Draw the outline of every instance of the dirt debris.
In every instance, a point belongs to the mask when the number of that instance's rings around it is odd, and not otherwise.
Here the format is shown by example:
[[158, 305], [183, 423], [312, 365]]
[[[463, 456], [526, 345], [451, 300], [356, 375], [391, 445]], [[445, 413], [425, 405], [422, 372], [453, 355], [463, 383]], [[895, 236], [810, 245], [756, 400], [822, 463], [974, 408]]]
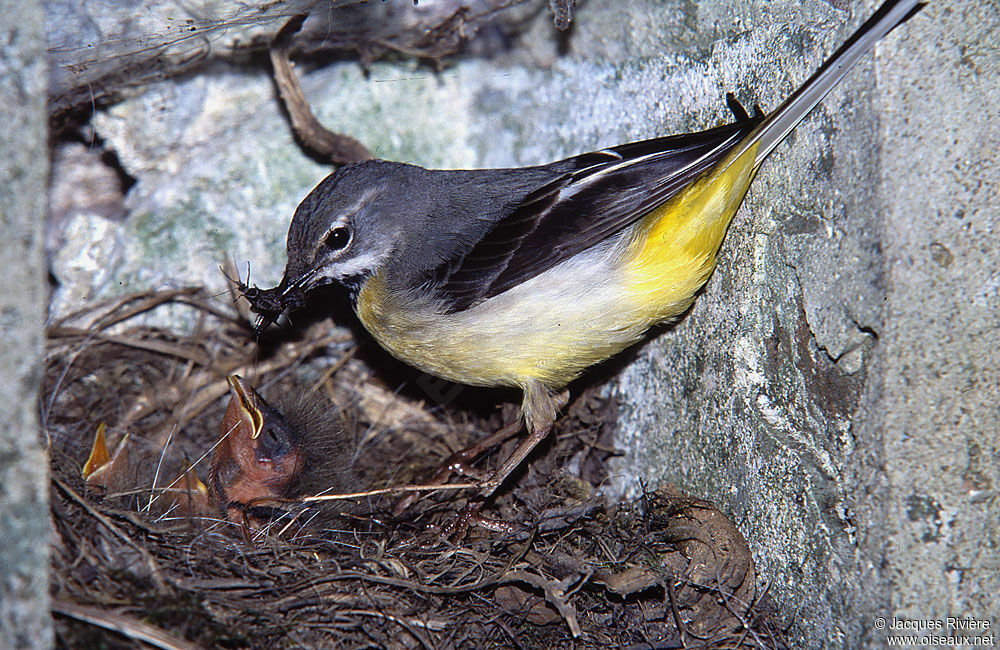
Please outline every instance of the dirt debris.
[[[351, 433], [353, 472], [367, 490], [417, 482], [454, 452], [513, 417], [515, 407], [498, 410], [462, 400], [431, 410], [418, 396], [388, 384], [359, 356], [356, 339], [322, 320], [293, 340], [270, 345], [263, 355], [244, 316], [223, 301], [210, 300], [200, 288], [139, 294], [84, 310], [48, 328], [48, 360], [41, 408], [52, 459], [53, 595], [60, 647], [264, 648], [287, 647], [486, 648], [492, 647], [781, 648], [785, 623], [768, 597], [744, 537], [715, 506], [665, 485], [628, 504], [609, 504], [600, 495], [614, 447], [615, 406], [595, 390], [585, 390], [570, 403], [549, 440], [488, 508], [489, 515], [513, 524], [512, 534], [474, 530], [456, 543], [435, 532], [475, 494], [467, 489], [429, 492], [398, 518], [390, 515], [396, 495], [373, 496], [353, 505], [280, 503], [269, 525], [251, 527], [227, 521], [221, 506], [205, 511], [164, 496], [190, 468], [204, 481], [228, 398], [227, 375], [240, 374], [269, 394], [311, 391]], [[132, 447], [112, 489], [94, 489], [81, 474], [101, 422], [113, 449], [126, 434]], [[144, 314], [167, 308], [192, 310], [194, 326], [183, 332], [142, 324]], [[480, 471], [503, 455], [503, 449], [480, 460]]]

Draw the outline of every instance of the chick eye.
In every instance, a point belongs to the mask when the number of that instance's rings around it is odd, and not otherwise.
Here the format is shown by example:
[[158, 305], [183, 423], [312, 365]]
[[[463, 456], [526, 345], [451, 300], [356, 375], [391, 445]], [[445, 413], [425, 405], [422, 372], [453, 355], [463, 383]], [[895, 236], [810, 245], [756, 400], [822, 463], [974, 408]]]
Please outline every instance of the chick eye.
[[340, 226], [329, 231], [324, 241], [325, 246], [332, 251], [337, 251], [346, 248], [351, 239], [350, 231], [346, 227]]

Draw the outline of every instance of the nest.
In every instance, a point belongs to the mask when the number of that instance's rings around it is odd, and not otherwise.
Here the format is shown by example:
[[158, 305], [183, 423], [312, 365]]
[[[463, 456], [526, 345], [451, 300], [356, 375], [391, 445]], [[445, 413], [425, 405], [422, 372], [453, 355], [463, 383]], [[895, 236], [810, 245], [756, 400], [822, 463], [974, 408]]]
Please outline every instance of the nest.
[[[665, 485], [628, 504], [610, 504], [599, 495], [613, 449], [615, 404], [586, 389], [570, 403], [551, 437], [484, 511], [499, 524], [494, 531], [474, 528], [457, 540], [443, 534], [475, 490], [429, 490], [400, 516], [392, 513], [402, 485], [418, 483], [455, 452], [518, 415], [513, 405], [497, 411], [494, 393], [468, 391], [444, 406], [427, 401], [418, 376], [399, 366], [372, 370], [387, 360], [377, 349], [367, 356], [350, 332], [321, 319], [302, 327], [299, 336], [260, 342], [248, 327], [246, 314], [196, 288], [135, 295], [74, 314], [50, 327], [41, 410], [52, 461], [51, 503], [54, 531], [52, 591], [60, 647], [262, 648], [287, 647], [484, 648], [495, 647], [782, 648], [784, 632], [742, 534], [711, 504]], [[267, 395], [295, 392], [319, 398], [351, 438], [345, 460], [367, 497], [319, 504], [282, 503], [273, 522], [262, 526], [227, 519], [220, 503], [195, 508], [199, 482], [206, 474], [228, 399], [227, 375], [240, 374]], [[113, 476], [100, 485], [82, 475], [97, 430], [103, 424], [108, 440], [123, 450]], [[143, 324], [148, 314], [165, 309], [188, 316], [193, 325], [183, 332]], [[482, 459], [476, 469], [484, 471], [505, 457], [503, 448]]]

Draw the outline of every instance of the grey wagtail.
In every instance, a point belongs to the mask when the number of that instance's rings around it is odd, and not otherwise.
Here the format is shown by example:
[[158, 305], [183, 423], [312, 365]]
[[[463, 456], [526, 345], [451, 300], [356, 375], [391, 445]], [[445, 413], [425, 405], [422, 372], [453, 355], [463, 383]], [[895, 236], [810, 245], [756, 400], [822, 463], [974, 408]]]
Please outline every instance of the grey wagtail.
[[342, 167], [322, 181], [297, 208], [287, 236], [287, 264], [279, 286], [265, 290], [239, 285], [264, 326], [305, 301], [305, 293], [321, 284], [340, 283], [350, 291], [358, 318], [371, 335], [394, 356], [428, 373], [463, 384], [522, 388], [522, 412], [529, 435], [483, 486], [487, 498], [549, 432], [559, 409], [556, 393], [585, 370], [639, 341], [650, 327], [681, 316], [712, 273], [724, 235], [763, 160], [871, 47], [921, 6], [917, 0], [890, 0], [773, 113], [749, 115], [730, 97], [736, 122], [700, 132], [625, 144], [540, 166], [507, 169], [433, 170], [396, 162], [372, 160]]

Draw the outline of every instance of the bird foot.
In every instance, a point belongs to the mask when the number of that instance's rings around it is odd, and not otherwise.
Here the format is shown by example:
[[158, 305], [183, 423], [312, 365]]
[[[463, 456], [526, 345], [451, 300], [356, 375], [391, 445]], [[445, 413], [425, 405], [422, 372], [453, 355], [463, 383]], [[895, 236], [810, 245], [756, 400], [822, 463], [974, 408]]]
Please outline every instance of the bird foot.
[[[474, 468], [471, 464], [475, 457], [471, 452], [474, 448], [470, 448], [455, 453], [448, 457], [439, 469], [427, 480], [422, 483], [426, 485], [443, 485], [454, 476], [466, 476], [478, 481], [484, 477], [483, 473]], [[421, 496], [421, 492], [410, 492], [399, 499], [393, 507], [393, 515], [398, 516], [409, 509]]]
[[[477, 443], [455, 453], [448, 457], [437, 471], [423, 484], [430, 485], [442, 485], [455, 475], [469, 477], [481, 482], [481, 491], [491, 491], [496, 488], [495, 474], [485, 474], [475, 468], [472, 464], [478, 456], [488, 449], [514, 436], [520, 429], [522, 424], [519, 419]], [[393, 508], [393, 515], [398, 516], [410, 508], [422, 495], [418, 492], [411, 492], [398, 500]]]

